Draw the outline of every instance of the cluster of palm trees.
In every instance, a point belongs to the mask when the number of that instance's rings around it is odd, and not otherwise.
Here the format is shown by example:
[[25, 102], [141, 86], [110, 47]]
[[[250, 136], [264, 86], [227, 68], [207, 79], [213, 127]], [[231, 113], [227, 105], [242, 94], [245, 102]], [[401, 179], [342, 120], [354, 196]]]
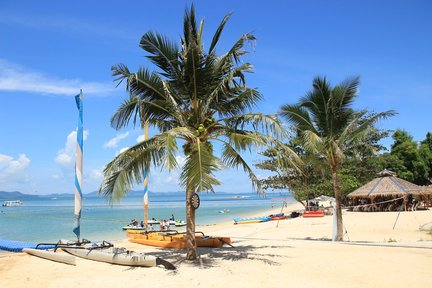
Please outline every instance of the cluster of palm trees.
[[[253, 170], [241, 155], [243, 151], [261, 146], [276, 151], [281, 166], [299, 169], [300, 158], [282, 142], [289, 137], [284, 124], [277, 115], [266, 115], [250, 112], [263, 97], [258, 90], [247, 86], [245, 74], [252, 71], [253, 65], [241, 62], [242, 56], [246, 54], [245, 46], [256, 39], [252, 34], [243, 34], [226, 53], [220, 56], [216, 55], [216, 46], [231, 14], [225, 16], [214, 34], [209, 48], [205, 51], [202, 39], [204, 27], [204, 20], [197, 25], [194, 7], [185, 10], [183, 35], [179, 45], [158, 33], [148, 32], [141, 38], [140, 47], [148, 53], [147, 58], [158, 68], [153, 71], [142, 67], [136, 72], [131, 72], [126, 65], [120, 64], [112, 67], [113, 75], [119, 83], [124, 81], [130, 97], [122, 103], [111, 119], [111, 124], [116, 130], [125, 127], [132, 121], [134, 126], [144, 126], [145, 122], [161, 131], [157, 135], [140, 142], [117, 156], [106, 166], [100, 192], [113, 201], [121, 199], [135, 184], [143, 181], [143, 172], [149, 170], [151, 165], [159, 166], [171, 170], [179, 167], [176, 158], [180, 146], [186, 158], [179, 181], [186, 191], [187, 246], [187, 259], [192, 260], [197, 258], [195, 238], [195, 211], [191, 204], [191, 197], [195, 192], [214, 191], [214, 186], [221, 184], [214, 176], [214, 172], [226, 167], [241, 167], [248, 175], [257, 191], [262, 192], [261, 185]], [[357, 94], [358, 79], [354, 78], [332, 88], [325, 78], [316, 78], [313, 83], [313, 90], [300, 100], [299, 104], [282, 106], [280, 115], [291, 123], [309, 149], [325, 157], [332, 170], [338, 217], [338, 240], [342, 240], [342, 219], [340, 211], [340, 190], [338, 182], [338, 169], [344, 157], [344, 147], [361, 139], [378, 119], [391, 115], [392, 111], [376, 114], [360, 124], [359, 120], [367, 111], [353, 111], [351, 105]], [[222, 148], [214, 151], [213, 143]]]

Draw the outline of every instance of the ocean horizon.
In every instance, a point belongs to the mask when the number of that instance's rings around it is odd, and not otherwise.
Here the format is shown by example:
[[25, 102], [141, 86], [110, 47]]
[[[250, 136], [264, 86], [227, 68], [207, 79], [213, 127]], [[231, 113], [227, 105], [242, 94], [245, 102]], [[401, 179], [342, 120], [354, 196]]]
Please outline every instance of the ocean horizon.
[[[32, 242], [36, 243], [43, 242], [55, 242], [61, 239], [73, 239], [77, 237], [72, 233], [73, 225], [73, 194], [62, 194], [60, 195], [42, 195], [38, 197], [25, 199], [22, 206], [8, 207], [0, 207], [0, 238], [3, 239]], [[132, 219], [143, 220], [143, 196], [137, 193], [121, 199], [121, 202], [110, 205], [105, 198], [99, 195], [91, 194], [84, 194], [81, 223], [81, 237], [93, 241], [100, 241], [105, 240], [110, 241], [122, 239], [126, 237], [122, 227], [130, 223]], [[204, 192], [199, 194], [201, 199], [201, 204], [196, 213], [197, 232], [200, 226], [210, 225], [230, 221], [235, 217], [244, 217], [256, 212], [265, 211], [273, 207], [282, 207], [284, 201], [288, 203], [296, 202], [291, 195], [286, 193], [268, 193], [264, 194], [250, 193], [208, 193]], [[181, 192], [172, 192], [158, 193], [154, 192], [149, 194], [149, 218], [168, 219], [173, 215], [178, 219], [185, 220], [185, 194]], [[180, 231], [185, 231], [184, 227], [176, 227]], [[225, 209], [227, 213], [219, 213]]]

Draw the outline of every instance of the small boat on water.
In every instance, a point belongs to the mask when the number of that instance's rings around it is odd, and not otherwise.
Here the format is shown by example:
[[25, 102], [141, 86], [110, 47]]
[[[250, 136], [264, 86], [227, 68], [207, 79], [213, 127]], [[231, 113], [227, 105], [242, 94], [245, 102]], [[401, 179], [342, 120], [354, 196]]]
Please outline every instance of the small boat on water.
[[248, 224], [255, 223], [266, 222], [271, 220], [271, 217], [269, 216], [262, 216], [260, 217], [256, 217], [238, 218], [233, 218], [234, 224]]
[[22, 204], [24, 203], [19, 200], [15, 200], [11, 201], [4, 201], [2, 205], [4, 207], [8, 207], [19, 206], [24, 205]]
[[187, 224], [185, 221], [181, 220], [176, 220], [175, 222], [175, 226], [178, 227], [186, 226]]
[[[143, 232], [133, 231], [127, 230], [127, 236], [129, 241], [135, 243], [151, 246], [159, 247], [163, 248], [182, 249], [186, 249], [186, 234], [175, 231], [157, 232]], [[223, 237], [207, 236], [200, 232], [196, 232], [198, 235], [195, 236], [196, 242], [198, 247], [205, 247], [220, 248], [225, 244], [230, 245], [231, 241], [230, 237]]]

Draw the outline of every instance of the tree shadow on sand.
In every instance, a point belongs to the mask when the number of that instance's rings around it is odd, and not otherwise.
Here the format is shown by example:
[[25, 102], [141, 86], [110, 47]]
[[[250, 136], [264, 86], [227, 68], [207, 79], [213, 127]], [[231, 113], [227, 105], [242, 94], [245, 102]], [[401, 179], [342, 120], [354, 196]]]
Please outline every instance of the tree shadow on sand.
[[289, 258], [286, 256], [282, 256], [275, 253], [268, 253], [268, 250], [263, 252], [263, 249], [273, 249], [294, 248], [286, 245], [279, 246], [271, 245], [272, 246], [262, 245], [260, 246], [244, 245], [239, 244], [234, 247], [210, 248], [198, 248], [198, 252], [199, 256], [197, 260], [191, 261], [184, 260], [184, 253], [177, 263], [177, 265], [192, 265], [204, 269], [220, 266], [221, 261], [238, 261], [246, 259], [254, 261], [258, 261], [268, 265], [275, 266], [281, 265], [278, 260], [282, 258]]
[[[186, 259], [186, 250], [166, 249], [161, 248], [156, 251], [152, 251], [149, 255], [161, 258], [173, 264], [177, 267], [181, 265], [194, 266], [203, 269], [207, 269], [220, 266], [221, 261], [240, 261], [246, 259], [254, 261], [258, 261], [268, 265], [275, 266], [281, 265], [278, 259], [289, 258], [286, 256], [282, 256], [278, 253], [269, 253], [268, 249], [275, 249], [276, 252], [280, 249], [294, 248], [292, 246], [286, 245], [241, 245], [244, 241], [240, 240], [233, 243], [234, 247], [225, 246], [221, 248], [214, 248], [198, 247], [198, 259], [191, 261]], [[129, 267], [124, 271], [137, 269], [139, 267]], [[265, 239], [254, 239], [257, 240], [267, 240]], [[176, 273], [176, 271], [172, 271], [171, 273]], [[252, 239], [251, 237], [246, 240]]]

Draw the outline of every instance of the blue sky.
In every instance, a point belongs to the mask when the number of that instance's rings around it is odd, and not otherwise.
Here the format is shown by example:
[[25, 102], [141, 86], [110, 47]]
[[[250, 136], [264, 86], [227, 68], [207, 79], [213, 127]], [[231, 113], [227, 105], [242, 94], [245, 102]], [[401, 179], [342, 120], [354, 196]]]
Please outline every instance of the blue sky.
[[[131, 127], [117, 132], [109, 126], [109, 118], [127, 95], [123, 86], [116, 88], [111, 75], [111, 66], [122, 62], [134, 70], [141, 65], [150, 66], [138, 44], [141, 36], [149, 30], [158, 31], [177, 41], [181, 33], [184, 8], [192, 1], [28, 1], [1, 0], [0, 8], [0, 190], [37, 194], [58, 193], [73, 193], [75, 134], [78, 113], [73, 98], [82, 88], [84, 93], [84, 123], [86, 134], [84, 145], [84, 193], [95, 191], [100, 185], [103, 167], [122, 149], [135, 143], [143, 131]], [[361, 79], [360, 95], [355, 104], [355, 108], [376, 111], [395, 109], [400, 114], [379, 124], [381, 128], [390, 129], [403, 128], [417, 140], [422, 140], [428, 131], [432, 131], [431, 121], [432, 91], [432, 16], [432, 1], [219, 1], [195, 1], [197, 16], [205, 19], [205, 43], [209, 43], [216, 28], [225, 14], [233, 12], [218, 47], [219, 53], [224, 53], [243, 33], [252, 32], [258, 38], [252, 52], [246, 59], [255, 65], [255, 73], [248, 78], [249, 85], [262, 91], [264, 99], [254, 111], [271, 114], [277, 112], [281, 104], [294, 103], [310, 89], [312, 78], [326, 75], [333, 85], [349, 77], [359, 75]], [[223, 183], [217, 191], [244, 192], [252, 190], [250, 182], [241, 170], [226, 170], [217, 174]], [[150, 182], [150, 191], [174, 191], [181, 190], [177, 183], [179, 172], [152, 170]], [[258, 159], [253, 154], [244, 156], [252, 163]], [[261, 177], [268, 175], [267, 171], [255, 171]], [[383, 142], [389, 146], [391, 138]]]

